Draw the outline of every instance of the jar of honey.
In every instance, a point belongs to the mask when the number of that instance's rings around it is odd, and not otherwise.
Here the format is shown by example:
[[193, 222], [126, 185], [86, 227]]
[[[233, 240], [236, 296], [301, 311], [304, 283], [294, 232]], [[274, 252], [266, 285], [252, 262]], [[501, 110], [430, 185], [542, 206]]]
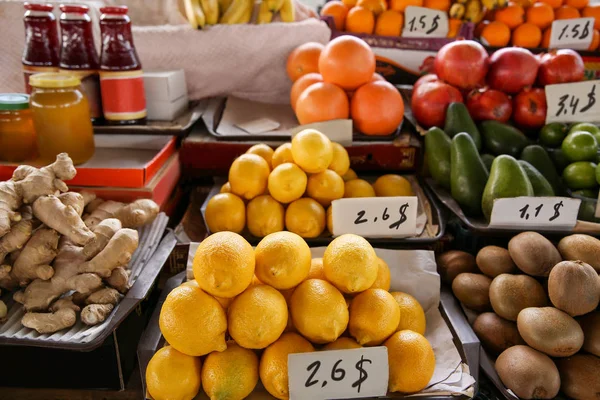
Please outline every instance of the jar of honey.
[[64, 152], [68, 153], [75, 164], [81, 164], [89, 160], [93, 155], [95, 149], [93, 131], [88, 102], [81, 89], [79, 77], [62, 73], [44, 73], [31, 76], [30, 81], [33, 91], [30, 99], [30, 103], [37, 140], [40, 161], [47, 163], [52, 163], [58, 154]]
[[25, 94], [0, 94], [0, 161], [18, 162], [35, 159], [36, 151], [36, 138], [29, 103], [29, 96]]

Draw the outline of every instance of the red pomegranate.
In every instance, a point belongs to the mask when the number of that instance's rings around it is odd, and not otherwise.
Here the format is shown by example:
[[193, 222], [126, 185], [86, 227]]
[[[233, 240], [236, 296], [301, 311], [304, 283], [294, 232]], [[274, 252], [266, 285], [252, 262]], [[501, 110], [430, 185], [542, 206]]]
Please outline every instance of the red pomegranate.
[[473, 119], [477, 121], [490, 120], [494, 120], [502, 122], [506, 122], [510, 119], [512, 112], [512, 103], [510, 98], [504, 93], [500, 91], [492, 89], [481, 89], [472, 91], [468, 96], [466, 103], [469, 113]]
[[446, 110], [449, 104], [453, 102], [463, 102], [463, 97], [459, 90], [441, 81], [433, 81], [420, 84], [417, 89], [413, 91], [411, 102], [411, 106], [412, 112], [419, 124], [425, 127], [437, 126], [441, 127], [445, 124]]
[[562, 49], [549, 52], [541, 57], [541, 62], [538, 74], [538, 84], [543, 86], [553, 84], [576, 82], [582, 81], [584, 78], [585, 69], [583, 60], [579, 54], [573, 50], [569, 49]]
[[525, 89], [516, 96], [513, 101], [513, 119], [516, 124], [524, 128], [536, 129], [542, 127], [545, 123], [547, 108], [546, 98], [544, 89], [538, 88], [531, 89]]
[[537, 75], [540, 62], [538, 58], [532, 54], [529, 50], [517, 47], [509, 47], [494, 52], [490, 58], [490, 66], [487, 78], [487, 82], [491, 88], [512, 94], [516, 94], [526, 87], [534, 85]]
[[484, 80], [489, 67], [489, 57], [484, 47], [480, 44], [472, 40], [458, 40], [445, 45], [439, 50], [435, 58], [435, 72], [440, 79], [460, 89], [468, 90], [483, 86]]
[[414, 83], [413, 88], [413, 92], [416, 91], [421, 84], [430, 82], [439, 81], [438, 77], [434, 74], [427, 74], [422, 76]]

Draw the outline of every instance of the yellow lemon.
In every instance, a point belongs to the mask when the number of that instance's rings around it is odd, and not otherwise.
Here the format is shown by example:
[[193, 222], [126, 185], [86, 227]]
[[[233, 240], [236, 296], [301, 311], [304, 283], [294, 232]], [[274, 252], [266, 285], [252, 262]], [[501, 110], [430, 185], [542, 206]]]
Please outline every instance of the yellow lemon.
[[262, 143], [251, 146], [246, 152], [246, 154], [255, 154], [261, 157], [266, 161], [269, 166], [270, 169], [271, 167], [272, 159], [274, 152], [274, 150], [269, 146], [263, 143]]
[[273, 169], [282, 164], [287, 163], [294, 163], [294, 160], [293, 160], [291, 143], [284, 143], [275, 150], [271, 161]]
[[331, 142], [329, 138], [320, 132], [313, 129], [305, 129], [297, 134], [292, 140], [291, 145], [292, 155], [295, 163], [302, 168], [305, 172], [313, 174], [325, 171], [331, 163], [333, 156], [333, 151]]
[[254, 275], [255, 257], [253, 247], [241, 236], [232, 232], [219, 232], [210, 236], [200, 243], [193, 259], [193, 271], [195, 279], [203, 290], [215, 296], [228, 298], [233, 297], [244, 291], [249, 285]]
[[285, 211], [282, 205], [269, 195], [262, 195], [253, 199], [248, 203], [246, 212], [247, 226], [251, 234], [257, 237], [263, 237], [271, 233], [284, 230]]
[[219, 303], [223, 308], [226, 312], [227, 310], [232, 302], [233, 302], [234, 298], [226, 298], [215, 296], [213, 296]]
[[347, 182], [353, 180], [358, 179], [358, 177], [356, 173], [353, 169], [349, 168], [346, 173], [342, 175], [344, 182]]
[[227, 329], [227, 322], [225, 312], [217, 300], [199, 288], [192, 285], [181, 285], [170, 292], [162, 306], [159, 318], [160, 329], [167, 342], [178, 351], [191, 356], [199, 356], [207, 354], [213, 351], [221, 351], [226, 348], [225, 339], [225, 333]]
[[391, 292], [391, 294], [399, 305], [400, 313], [400, 321], [396, 331], [407, 330], [411, 330], [424, 336], [426, 328], [426, 317], [423, 308], [413, 296], [402, 292]]
[[392, 335], [384, 344], [388, 349], [389, 377], [389, 390], [392, 392], [415, 393], [421, 391], [427, 386], [433, 375], [435, 368], [435, 356], [431, 345], [423, 335], [409, 330], [403, 330]]
[[229, 231], [239, 233], [243, 230], [246, 222], [246, 207], [243, 201], [237, 196], [231, 193], [219, 193], [211, 198], [206, 206], [205, 217], [209, 230], [214, 233], [224, 231]]
[[333, 235], [333, 227], [332, 210], [332, 206], [329, 206], [326, 213], [326, 218], [327, 228], [329, 232], [329, 233]]
[[376, 254], [374, 250], [367, 240], [359, 236], [351, 234], [346, 234], [338, 237], [329, 244], [326, 249], [323, 258], [324, 274], [327, 280], [344, 293], [355, 293], [363, 291], [371, 287], [376, 280], [379, 268]]
[[200, 358], [187, 355], [180, 352], [169, 345], [160, 349], [154, 354], [147, 367], [146, 372], [146, 383], [148, 392], [154, 400], [191, 400], [196, 396], [200, 389], [200, 384], [201, 362]]
[[313, 258], [311, 261], [311, 266], [309, 272], [309, 273], [306, 279], [325, 279], [324, 273], [323, 270], [323, 259], [321, 258]]
[[389, 291], [391, 283], [391, 276], [389, 267], [386, 262], [382, 259], [378, 257], [378, 271], [376, 280], [370, 288], [375, 290], [376, 288], [385, 290]]
[[344, 147], [338, 143], [332, 142], [333, 157], [328, 169], [333, 171], [342, 176], [348, 172], [350, 167], [350, 161], [348, 153]]
[[301, 168], [294, 164], [290, 163], [285, 163], [276, 167], [271, 173], [268, 178], [268, 186], [269, 192], [274, 199], [285, 204], [292, 202], [302, 197], [302, 196], [306, 190], [307, 182], [307, 178], [306, 174]]
[[275, 289], [267, 285], [259, 285], [250, 287], [241, 294], [237, 296], [228, 309], [228, 327], [230, 336], [241, 346], [251, 349], [263, 349], [280, 337], [286, 327], [288, 319], [288, 309], [285, 299], [282, 294]]
[[230, 182], [227, 182], [221, 186], [220, 193], [231, 193], [231, 187], [229, 183]]
[[311, 343], [298, 334], [291, 332], [283, 334], [278, 340], [266, 348], [261, 357], [259, 368], [259, 376], [266, 390], [273, 396], [282, 400], [286, 400], [289, 398], [288, 377], [288, 354], [311, 352], [315, 351]]
[[301, 283], [294, 291], [291, 297], [290, 308], [293, 324], [299, 332], [313, 343], [321, 344], [334, 341], [345, 331], [348, 324], [349, 315], [345, 300], [342, 294], [332, 285], [326, 281], [318, 279], [310, 279]]
[[249, 287], [253, 286], [262, 285], [265, 284], [259, 280], [256, 276], [257, 275], [254, 275], [252, 280], [249, 286]]
[[382, 343], [396, 331], [400, 318], [400, 311], [398, 305], [390, 293], [382, 289], [369, 289], [354, 297], [350, 305], [350, 312], [349, 331], [352, 337], [356, 339], [358, 343], [364, 346], [374, 346]]
[[229, 171], [229, 183], [231, 188], [231, 192], [245, 199], [249, 200], [264, 193], [267, 187], [267, 181], [269, 176], [270, 170], [268, 163], [261, 157], [255, 154], [243, 154], [233, 161]]
[[261, 281], [278, 289], [286, 289], [293, 288], [305, 279], [309, 272], [311, 264], [311, 255], [310, 248], [300, 236], [291, 232], [283, 231], [270, 234], [263, 238], [256, 247], [255, 252], [256, 265], [255, 274]]
[[324, 346], [322, 350], [326, 351], [333, 350], [342, 350], [362, 348], [363, 347], [353, 339], [348, 337], [340, 337], [335, 341]]
[[325, 228], [326, 220], [325, 209], [316, 200], [309, 198], [301, 198], [291, 203], [287, 208], [285, 218], [286, 229], [299, 235], [304, 238], [314, 238], [320, 235]]
[[346, 181], [345, 184], [344, 198], [349, 198], [372, 197], [376, 197], [375, 191], [369, 182], [361, 179], [353, 179], [355, 180]]
[[410, 182], [405, 178], [399, 175], [391, 174], [387, 174], [379, 177], [373, 185], [373, 187], [377, 197], [407, 196], [415, 196], [411, 186]]
[[307, 191], [308, 196], [309, 196], [316, 200], [325, 207], [329, 206], [333, 200], [342, 198], [344, 194], [344, 183], [342, 178], [335, 172], [331, 170], [327, 170], [320, 173], [314, 174], [308, 178]]
[[206, 394], [211, 400], [234, 399], [243, 399], [250, 395], [258, 382], [258, 367], [259, 363], [257, 355], [251, 350], [247, 349], [241, 347], [233, 341], [227, 342], [227, 349], [221, 352], [212, 352], [205, 359], [201, 374], [202, 386]]

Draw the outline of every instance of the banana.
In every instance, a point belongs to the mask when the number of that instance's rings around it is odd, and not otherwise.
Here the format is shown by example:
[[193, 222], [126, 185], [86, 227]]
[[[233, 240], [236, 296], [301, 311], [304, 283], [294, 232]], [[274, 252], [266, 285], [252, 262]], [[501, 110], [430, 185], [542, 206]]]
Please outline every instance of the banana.
[[233, 0], [230, 5], [226, 11], [221, 17], [219, 23], [224, 24], [238, 24], [245, 20], [248, 14], [248, 9], [252, 2], [252, 0]]
[[282, 22], [294, 22], [295, 20], [295, 10], [293, 0], [284, 0], [282, 6], [280, 10], [280, 14]]
[[508, 4], [508, 0], [498, 0], [498, 8], [505, 8]]
[[465, 20], [476, 23], [480, 21], [481, 20], [477, 21], [480, 17], [482, 9], [482, 6], [479, 0], [469, 0], [466, 6], [465, 16]]
[[466, 4], [467, 2], [467, 0], [458, 0], [455, 2], [462, 4]]
[[490, 10], [494, 10], [494, 9], [498, 8], [498, 0], [482, 0], [482, 3], [484, 7]]
[[205, 15], [206, 24], [213, 25], [218, 23], [219, 15], [219, 6], [217, 0], [199, 0]]
[[465, 6], [462, 4], [458, 3], [454, 3], [451, 7], [449, 11], [449, 14], [450, 18], [457, 19], [461, 19], [464, 17], [465, 13]]
[[249, 23], [252, 19], [254, 9], [255, 1], [253, 0], [247, 0], [246, 8], [244, 13], [240, 21], [238, 22], [244, 24]]
[[190, 24], [194, 29], [203, 28], [206, 23], [205, 15], [201, 7], [199, 0], [184, 0], [184, 6], [187, 18]]
[[223, 15], [231, 4], [232, 0], [218, 0], [219, 8], [220, 15]]
[[274, 12], [280, 11], [281, 7], [282, 8], [284, 0], [265, 0], [269, 11]]
[[269, 23], [271, 22], [273, 17], [273, 13], [269, 8], [268, 1], [266, 0], [262, 0], [261, 5], [260, 3], [259, 13], [257, 19], [257, 24], [262, 24]]

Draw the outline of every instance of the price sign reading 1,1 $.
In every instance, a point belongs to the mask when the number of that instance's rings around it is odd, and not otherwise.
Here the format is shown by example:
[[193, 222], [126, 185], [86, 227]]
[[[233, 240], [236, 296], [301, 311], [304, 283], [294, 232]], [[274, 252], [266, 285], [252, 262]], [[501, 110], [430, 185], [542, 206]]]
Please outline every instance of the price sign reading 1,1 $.
[[514, 198], [509, 198], [495, 199], [493, 207], [489, 227], [511, 228], [519, 228], [553, 230], [571, 229], [576, 225], [581, 199], [562, 197], [518, 197]]
[[403, 37], [425, 37], [429, 38], [436, 37], [446, 37], [448, 33], [449, 27], [448, 18], [446, 12], [444, 12], [423, 7], [409, 6], [405, 10], [405, 22], [402, 34]]
[[588, 50], [593, 39], [594, 25], [594, 18], [576, 18], [578, 19], [557, 20], [552, 23], [549, 48], [567, 48], [583, 50]]
[[385, 346], [378, 347], [293, 354], [288, 355], [288, 370], [290, 399], [335, 399], [373, 397], [384, 396], [387, 392], [389, 375], [387, 350]]
[[600, 122], [600, 81], [596, 80], [592, 80], [583, 82], [549, 85], [548, 84], [545, 88], [547, 106], [546, 123], [555, 122]]

